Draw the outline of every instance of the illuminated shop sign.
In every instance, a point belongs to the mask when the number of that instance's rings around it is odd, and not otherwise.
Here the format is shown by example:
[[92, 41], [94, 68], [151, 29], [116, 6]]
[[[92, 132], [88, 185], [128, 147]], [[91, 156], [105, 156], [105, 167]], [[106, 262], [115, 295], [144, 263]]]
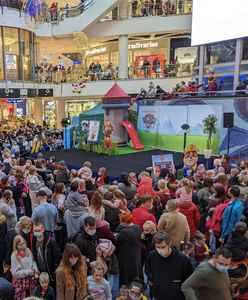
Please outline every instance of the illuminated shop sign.
[[102, 47], [98, 48], [94, 48], [90, 50], [88, 50], [86, 51], [86, 55], [92, 55], [99, 54], [103, 53], [107, 51], [107, 48], [105, 47]]
[[159, 46], [158, 42], [154, 42], [151, 41], [147, 42], [137, 42], [134, 44], [129, 44], [128, 47], [129, 50], [136, 49], [151, 48], [157, 48]]
[[21, 99], [7, 99], [7, 103], [12, 103], [13, 104], [17, 103], [21, 103], [24, 101]]

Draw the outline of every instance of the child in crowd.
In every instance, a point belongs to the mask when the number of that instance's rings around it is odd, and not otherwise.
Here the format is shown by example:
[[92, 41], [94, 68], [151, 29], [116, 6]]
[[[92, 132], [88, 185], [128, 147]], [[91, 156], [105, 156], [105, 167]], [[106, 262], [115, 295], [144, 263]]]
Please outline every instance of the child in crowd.
[[122, 285], [119, 290], [118, 293], [116, 300], [130, 300], [129, 296], [129, 292], [128, 288], [124, 285]]
[[90, 179], [92, 178], [92, 174], [93, 174], [91, 169], [91, 165], [92, 166], [90, 161], [86, 161], [83, 163], [83, 167], [78, 170], [78, 174], [80, 178], [85, 179]]
[[247, 232], [247, 224], [243, 222], [239, 222], [235, 224], [234, 231], [233, 231], [230, 236], [226, 244], [225, 243], [225, 248], [229, 249], [232, 253], [232, 259], [235, 261], [241, 261], [247, 258], [248, 246], [248, 240], [246, 236], [245, 236]]
[[105, 200], [104, 198], [103, 203], [106, 205], [110, 207], [118, 209], [122, 212], [127, 212], [128, 210], [127, 206], [127, 202], [125, 198], [125, 194], [119, 190], [115, 190], [117, 191], [114, 191], [114, 196], [113, 201]]
[[42, 272], [39, 277], [39, 285], [35, 287], [34, 296], [45, 300], [55, 300], [55, 296], [53, 288], [50, 286], [49, 285], [50, 279], [49, 281], [49, 276], [47, 272]]
[[176, 192], [176, 197], [178, 200], [179, 204], [190, 204], [192, 201], [192, 185], [190, 180], [186, 178], [184, 178], [179, 182], [178, 187], [179, 187]]
[[16, 171], [15, 169], [11, 169], [9, 172], [8, 181], [9, 182], [11, 186], [16, 186], [17, 180], [16, 182], [16, 177], [15, 177], [17, 172]]
[[199, 263], [207, 259], [208, 259], [209, 255], [209, 249], [205, 242], [206, 242], [206, 238], [204, 234], [198, 231], [195, 237], [195, 243], [194, 248], [195, 260]]
[[88, 284], [89, 290], [93, 298], [93, 299], [102, 300], [111, 300], [112, 298], [111, 291], [109, 283], [105, 278], [104, 280], [104, 273], [105, 275], [104, 267], [99, 263], [95, 263], [92, 268], [92, 275], [88, 277]]
[[129, 175], [129, 181], [132, 185], [133, 183], [137, 188], [139, 185], [135, 172], [134, 174], [134, 172], [130, 172]]
[[105, 167], [101, 167], [100, 169], [99, 167], [98, 174], [99, 176], [96, 182], [96, 184], [99, 188], [100, 187], [104, 184], [104, 179], [106, 175], [106, 169]]
[[198, 165], [196, 174], [197, 173], [199, 176], [201, 181], [202, 180], [204, 179], [205, 170], [205, 168], [204, 164], [199, 164], [201, 165]]
[[181, 244], [180, 249], [182, 254], [186, 255], [190, 259], [192, 267], [195, 268], [195, 267], [197, 264], [197, 263], [194, 256], [194, 245], [190, 242], [186, 242], [182, 241]]
[[138, 278], [135, 278], [131, 283], [129, 286], [129, 299], [132, 300], [147, 300], [147, 297], [143, 295], [143, 286], [141, 282]]

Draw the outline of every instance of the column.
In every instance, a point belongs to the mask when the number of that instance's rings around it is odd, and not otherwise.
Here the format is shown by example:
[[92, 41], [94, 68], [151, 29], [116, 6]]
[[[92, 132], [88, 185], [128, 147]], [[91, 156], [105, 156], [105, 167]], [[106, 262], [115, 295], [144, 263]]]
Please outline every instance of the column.
[[37, 125], [41, 125], [42, 127], [43, 123], [43, 103], [42, 98], [36, 98], [34, 103], [35, 119], [35, 124]]
[[64, 117], [65, 119], [65, 100], [56, 100], [56, 127], [57, 129], [61, 129], [62, 128], [61, 123], [61, 121]]
[[235, 90], [235, 89], [238, 84], [240, 80], [240, 64], [242, 57], [243, 42], [242, 39], [237, 39], [236, 42], [236, 53], [235, 58], [234, 73], [234, 77], [233, 90]]
[[128, 14], [129, 2], [127, 0], [123, 0], [119, 5], [119, 19], [121, 20], [126, 19], [128, 18]]
[[118, 75], [119, 79], [127, 79], [128, 77], [128, 36], [126, 35], [122, 35], [120, 36], [119, 37], [119, 73]]
[[199, 83], [200, 85], [203, 81], [204, 77], [204, 56], [205, 48], [202, 44], [202, 46], [200, 46], [199, 57], [199, 62], [198, 71], [199, 73], [198, 72]]

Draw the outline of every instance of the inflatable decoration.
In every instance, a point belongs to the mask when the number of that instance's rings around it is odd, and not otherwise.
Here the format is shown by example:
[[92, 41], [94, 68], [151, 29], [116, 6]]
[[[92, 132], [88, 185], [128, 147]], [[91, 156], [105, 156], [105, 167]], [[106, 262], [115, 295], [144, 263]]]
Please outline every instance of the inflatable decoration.
[[197, 167], [198, 158], [198, 154], [199, 150], [197, 145], [193, 144], [188, 144], [190, 145], [187, 145], [184, 151], [184, 157], [183, 159], [184, 163], [183, 172], [183, 176], [185, 177], [193, 175]]

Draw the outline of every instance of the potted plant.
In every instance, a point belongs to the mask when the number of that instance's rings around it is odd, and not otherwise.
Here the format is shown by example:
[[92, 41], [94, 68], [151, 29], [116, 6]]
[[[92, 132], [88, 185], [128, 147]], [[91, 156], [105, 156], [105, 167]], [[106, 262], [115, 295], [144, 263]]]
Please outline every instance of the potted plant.
[[218, 118], [213, 114], [209, 114], [203, 121], [203, 128], [204, 126], [203, 133], [204, 133], [208, 135], [207, 143], [206, 148], [208, 149], [204, 150], [205, 158], [208, 159], [211, 157], [212, 151], [211, 147], [212, 145], [214, 134], [216, 134], [217, 130], [217, 124]]

